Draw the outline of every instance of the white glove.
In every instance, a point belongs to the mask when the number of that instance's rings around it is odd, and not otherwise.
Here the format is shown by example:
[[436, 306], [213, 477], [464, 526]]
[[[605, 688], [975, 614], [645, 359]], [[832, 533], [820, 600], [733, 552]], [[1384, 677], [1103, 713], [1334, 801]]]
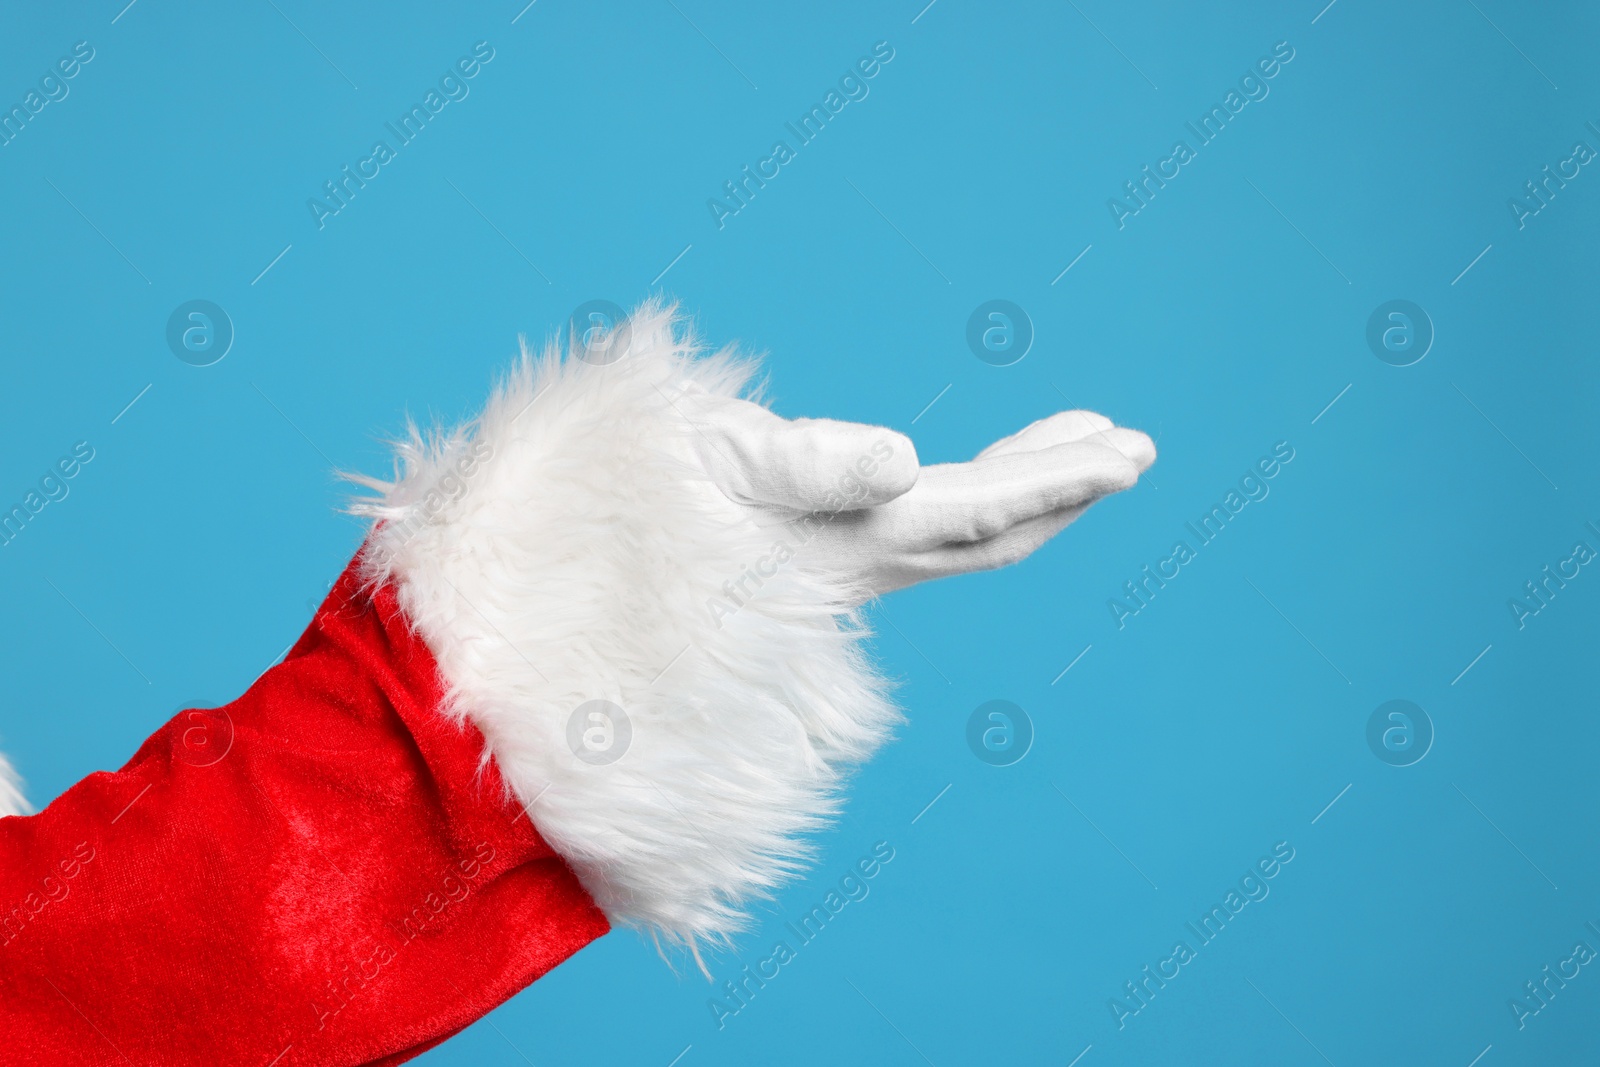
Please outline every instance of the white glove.
[[1008, 565], [1027, 557], [1100, 498], [1131, 487], [1157, 456], [1151, 438], [1089, 411], [1067, 411], [1042, 419], [986, 448], [971, 462], [920, 467], [910, 439], [883, 427], [821, 419], [785, 420], [754, 402], [693, 394], [683, 398], [683, 410], [697, 430], [700, 461], [729, 500], [749, 510], [757, 522], [769, 526], [798, 519], [814, 534], [804, 548], [807, 559], [849, 582], [862, 601], [924, 580]]

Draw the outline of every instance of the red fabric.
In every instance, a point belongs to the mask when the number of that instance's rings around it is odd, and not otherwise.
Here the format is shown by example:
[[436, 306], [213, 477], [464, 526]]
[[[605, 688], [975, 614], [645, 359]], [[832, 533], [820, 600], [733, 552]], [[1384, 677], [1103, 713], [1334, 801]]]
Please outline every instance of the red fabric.
[[121, 771], [88, 776], [35, 817], [0, 819], [0, 1064], [370, 1065], [404, 1062], [474, 1021], [608, 929], [606, 918], [516, 805], [505, 803], [494, 766], [481, 767], [482, 736], [454, 726], [437, 713], [441, 692], [434, 660], [420, 638], [408, 631], [390, 589], [364, 596], [351, 565], [289, 656], [224, 709], [183, 712], [152, 736]]

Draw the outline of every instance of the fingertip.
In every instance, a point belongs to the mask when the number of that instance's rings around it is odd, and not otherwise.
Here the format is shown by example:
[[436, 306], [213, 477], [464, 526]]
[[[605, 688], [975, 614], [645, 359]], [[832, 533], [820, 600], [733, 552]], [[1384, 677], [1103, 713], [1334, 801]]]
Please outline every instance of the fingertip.
[[1057, 418], [1078, 423], [1084, 428], [1079, 438], [1095, 433], [1105, 432], [1115, 427], [1111, 419], [1092, 411], [1084, 410], [1073, 410], [1061, 413]]
[[1120, 427], [1115, 427], [1102, 434], [1102, 441], [1112, 447], [1131, 461], [1141, 473], [1149, 468], [1155, 461], [1157, 454], [1154, 444], [1149, 436], [1139, 431]]
[[1132, 488], [1138, 482], [1142, 469], [1137, 462], [1121, 452], [1117, 451], [1118, 460], [1114, 465], [1115, 473], [1114, 477], [1116, 488], [1112, 491], [1119, 492]]
[[1106, 442], [1097, 440], [1092, 442], [1079, 442], [1070, 447], [1081, 450], [1078, 455], [1091, 458], [1082, 476], [1089, 500], [1097, 499], [1132, 488], [1140, 477], [1141, 469], [1135, 461], [1118, 448]]
[[978, 458], [1038, 451], [1091, 438], [1114, 427], [1111, 420], [1094, 412], [1085, 410], [1067, 410], [1039, 419], [1015, 433], [992, 444], [979, 453]]
[[897, 498], [913, 488], [920, 474], [920, 464], [914, 444], [909, 437], [899, 432], [879, 427], [870, 427], [872, 433], [867, 436], [867, 445], [857, 462], [857, 470], [866, 486], [865, 506], [875, 506]]
[[914, 445], [907, 436], [880, 426], [820, 419], [804, 419], [791, 423], [784, 453], [791, 469], [805, 472], [795, 482], [805, 506], [835, 510], [854, 510], [886, 503], [908, 492], [918, 480], [920, 466]]

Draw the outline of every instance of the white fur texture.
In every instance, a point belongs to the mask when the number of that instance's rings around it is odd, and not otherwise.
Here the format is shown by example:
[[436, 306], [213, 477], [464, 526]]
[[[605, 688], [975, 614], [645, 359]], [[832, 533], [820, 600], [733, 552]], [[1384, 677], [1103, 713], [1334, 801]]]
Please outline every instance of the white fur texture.
[[22, 790], [22, 781], [3, 754], [0, 754], [0, 817], [29, 814], [31, 809]]
[[[754, 366], [728, 352], [703, 355], [671, 308], [648, 302], [630, 318], [631, 348], [619, 362], [595, 366], [549, 347], [540, 359], [526, 351], [475, 421], [425, 440], [415, 430], [398, 445], [394, 483], [359, 479], [382, 495], [353, 509], [379, 520], [367, 549], [366, 577], [396, 583], [402, 608], [434, 653], [449, 692], [446, 712], [476, 724], [509, 787], [611, 919], [694, 949], [701, 941], [724, 942], [745, 924], [745, 909], [797, 871], [810, 852], [804, 839], [836, 811], [844, 770], [873, 753], [900, 718], [858, 644], [865, 635], [840, 583], [797, 559], [781, 567], [741, 609], [719, 620], [708, 604], [729, 605], [724, 585], [770, 551], [780, 535], [721, 494], [695, 457], [696, 430], [674, 401], [688, 388], [731, 397], [746, 391]], [[578, 706], [595, 698], [621, 705], [632, 724], [631, 746], [618, 762], [599, 767], [578, 759], [568, 742], [568, 719]], [[451, 466], [475, 451], [492, 453], [463, 478]]]

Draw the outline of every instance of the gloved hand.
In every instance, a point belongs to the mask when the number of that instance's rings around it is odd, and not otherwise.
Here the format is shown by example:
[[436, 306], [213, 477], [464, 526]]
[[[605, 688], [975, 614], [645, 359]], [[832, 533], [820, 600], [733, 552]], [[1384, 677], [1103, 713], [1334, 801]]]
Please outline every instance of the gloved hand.
[[997, 443], [969, 462], [921, 468], [912, 441], [887, 428], [823, 420], [785, 420], [747, 399], [755, 367], [732, 349], [708, 352], [673, 308], [650, 301], [628, 318], [625, 347], [607, 340], [605, 359], [588, 359], [593, 343], [577, 338], [515, 368], [476, 420], [430, 446], [419, 439], [401, 448], [406, 472], [365, 512], [384, 520], [367, 551], [367, 581], [394, 587], [401, 610], [437, 660], [453, 718], [469, 720], [540, 835], [569, 863], [606, 917], [686, 947], [722, 941], [746, 925], [748, 904], [788, 880], [808, 853], [809, 837], [837, 811], [845, 778], [891, 736], [902, 717], [865, 644], [869, 623], [853, 609], [876, 596], [929, 578], [1000, 566], [1025, 557], [1103, 495], [1130, 487], [1155, 457], [1150, 440], [1086, 412], [1062, 412]]
[[[965, 463], [920, 468], [911, 441], [888, 429], [824, 420], [787, 421], [739, 398], [752, 370], [724, 353], [704, 359], [664, 306], [648, 303], [635, 314], [628, 358], [606, 365], [551, 358], [517, 364], [478, 419], [431, 442], [401, 442], [405, 472], [360, 510], [381, 521], [291, 652], [225, 708], [174, 717], [118, 772], [92, 774], [31, 819], [0, 819], [0, 901], [0, 1060], [71, 1065], [104, 1062], [108, 1045], [132, 1063], [399, 1064], [465, 1027], [614, 925], [632, 925], [695, 953], [748, 927], [748, 906], [791, 878], [811, 854], [812, 835], [839, 811], [846, 775], [890, 737], [901, 717], [860, 642], [867, 630], [851, 607], [912, 582], [1021, 560], [1102, 496], [1131, 486], [1155, 457], [1148, 438], [1082, 411], [1044, 418]], [[17, 801], [0, 760], [0, 812]]]
[[696, 429], [699, 458], [722, 493], [763, 525], [802, 520], [814, 534], [802, 552], [812, 562], [847, 580], [863, 600], [929, 579], [1004, 566], [1022, 560], [1073, 521], [1098, 499], [1130, 487], [1157, 456], [1150, 437], [1088, 411], [1066, 411], [1040, 420], [984, 449], [973, 461], [920, 467], [911, 440], [883, 427], [821, 419], [786, 420], [749, 401], [698, 393], [685, 397], [680, 407]]

